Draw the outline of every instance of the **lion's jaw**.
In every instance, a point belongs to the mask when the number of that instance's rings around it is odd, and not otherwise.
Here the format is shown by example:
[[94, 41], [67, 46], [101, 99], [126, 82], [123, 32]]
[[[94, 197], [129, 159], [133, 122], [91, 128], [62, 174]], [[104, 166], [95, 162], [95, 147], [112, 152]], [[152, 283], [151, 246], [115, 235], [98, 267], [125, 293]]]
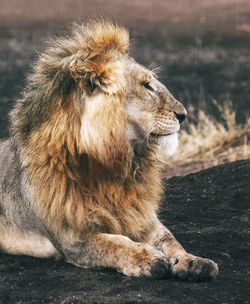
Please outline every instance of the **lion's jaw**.
[[157, 144], [162, 152], [169, 156], [173, 155], [176, 151], [177, 150], [179, 141], [178, 140], [178, 130], [169, 134], [160, 136], [153, 136], [149, 134], [145, 134], [136, 124], [129, 122], [128, 121], [127, 128], [127, 133], [128, 139], [131, 145], [134, 146], [139, 144], [140, 145], [146, 144], [148, 145], [153, 144], [153, 145]]
[[[166, 119], [166, 122], [162, 127], [160, 122], [158, 128], [157, 125], [158, 121], [154, 117], [150, 117], [151, 115], [144, 115], [132, 107], [131, 113], [128, 115], [127, 128], [127, 134], [128, 140], [132, 146], [138, 145], [158, 145], [161, 151], [169, 156], [173, 155], [176, 151], [178, 147], [178, 132], [180, 128], [180, 124], [177, 122], [174, 123]], [[145, 118], [145, 116], [150, 116], [148, 117]]]
[[161, 150], [166, 154], [170, 156], [174, 154], [176, 151], [178, 147], [178, 136], [177, 132], [174, 132], [174, 133], [164, 136], [160, 136], [158, 140], [158, 144]]

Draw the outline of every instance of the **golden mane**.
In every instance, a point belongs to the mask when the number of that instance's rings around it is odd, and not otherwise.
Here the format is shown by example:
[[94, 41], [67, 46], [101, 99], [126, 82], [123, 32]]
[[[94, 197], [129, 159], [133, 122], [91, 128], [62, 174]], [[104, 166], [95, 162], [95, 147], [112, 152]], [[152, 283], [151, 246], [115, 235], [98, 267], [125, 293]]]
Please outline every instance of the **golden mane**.
[[[126, 94], [126, 85], [119, 61], [120, 55], [125, 56], [129, 43], [127, 30], [107, 22], [103, 21], [90, 23], [84, 26], [75, 26], [71, 38], [56, 40], [39, 58], [33, 72], [28, 79], [28, 84], [21, 99], [19, 99], [11, 114], [12, 132], [20, 153], [22, 166], [26, 168], [27, 175], [31, 188], [36, 212], [50, 225], [60, 228], [69, 226], [77, 233], [98, 231], [129, 235], [136, 240], [145, 229], [146, 223], [151, 224], [162, 192], [161, 177], [161, 166], [155, 158], [153, 151], [145, 147], [138, 152], [133, 150], [126, 137], [126, 116], [125, 112]], [[73, 79], [79, 59], [84, 72], [82, 85], [77, 87], [77, 79]], [[91, 96], [91, 86], [95, 83], [102, 88], [102, 93]], [[90, 109], [86, 104], [84, 110], [81, 104], [83, 98], [88, 99]], [[85, 140], [81, 140], [83, 131]]]

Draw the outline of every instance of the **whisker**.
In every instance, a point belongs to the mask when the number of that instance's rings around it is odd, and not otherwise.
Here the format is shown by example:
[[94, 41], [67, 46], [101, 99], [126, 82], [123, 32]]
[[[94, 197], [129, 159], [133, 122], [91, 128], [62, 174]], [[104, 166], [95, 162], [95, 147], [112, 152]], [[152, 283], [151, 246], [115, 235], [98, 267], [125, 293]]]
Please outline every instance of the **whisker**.
[[151, 68], [150, 71], [152, 72], [157, 79], [163, 72], [164, 70], [164, 67], [162, 66], [157, 66], [159, 67]]

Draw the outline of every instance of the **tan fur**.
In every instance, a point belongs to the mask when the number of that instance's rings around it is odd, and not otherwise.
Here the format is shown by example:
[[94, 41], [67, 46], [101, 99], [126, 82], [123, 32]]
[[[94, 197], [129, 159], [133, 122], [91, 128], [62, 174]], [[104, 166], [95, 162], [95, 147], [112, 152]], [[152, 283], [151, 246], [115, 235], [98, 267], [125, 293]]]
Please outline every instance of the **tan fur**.
[[[178, 256], [184, 261], [191, 259], [167, 229], [158, 222], [157, 211], [163, 191], [162, 180], [162, 164], [157, 158], [157, 150], [161, 148], [172, 154], [177, 145], [177, 132], [179, 128], [179, 122], [185, 118], [186, 110], [156, 78], [154, 74], [138, 64], [127, 54], [129, 42], [127, 30], [106, 21], [99, 21], [75, 27], [70, 38], [56, 40], [38, 60], [21, 99], [17, 103], [11, 114], [12, 128], [11, 146], [20, 160], [21, 168], [24, 170], [20, 178], [24, 187], [17, 201], [12, 203], [20, 214], [18, 220], [11, 217], [7, 207], [3, 204], [3, 212], [10, 222], [14, 220], [16, 226], [22, 226], [22, 221], [35, 230], [39, 231], [38, 238], [47, 237], [56, 248], [53, 252], [60, 252], [66, 260], [79, 267], [94, 266], [113, 267], [127, 275], [136, 276], [142, 275], [159, 277], [165, 276], [171, 266], [172, 273], [177, 276], [185, 268], [188, 278], [196, 272], [189, 273], [186, 261], [181, 270], [173, 271]], [[205, 277], [216, 276], [201, 267], [197, 275], [206, 272]], [[30, 212], [32, 220], [25, 217], [26, 212]], [[12, 196], [3, 190], [5, 199]], [[24, 248], [19, 252], [30, 252]], [[2, 189], [8, 189], [4, 182]]]
[[58, 252], [47, 238], [37, 233], [32, 232], [28, 230], [15, 226], [14, 227], [9, 225], [1, 215], [0, 218], [0, 229], [2, 233], [0, 240], [0, 249], [12, 254], [19, 255], [30, 255], [35, 257], [44, 258], [49, 258], [53, 257], [58, 259], [60, 256], [59, 252]]

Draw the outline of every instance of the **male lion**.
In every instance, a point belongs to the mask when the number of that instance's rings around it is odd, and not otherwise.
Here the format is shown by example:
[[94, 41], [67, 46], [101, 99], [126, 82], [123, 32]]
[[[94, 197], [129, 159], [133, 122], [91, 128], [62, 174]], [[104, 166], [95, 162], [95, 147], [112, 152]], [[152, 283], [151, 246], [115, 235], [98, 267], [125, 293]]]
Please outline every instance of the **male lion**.
[[170, 274], [181, 279], [198, 280], [215, 278], [218, 273], [218, 267], [213, 261], [195, 256], [186, 252], [167, 228], [162, 225], [156, 215], [163, 190], [162, 179], [162, 164], [157, 158], [157, 150], [161, 149], [170, 154], [174, 153], [178, 143], [177, 134], [180, 124], [186, 115], [186, 110], [156, 78], [153, 73], [134, 61], [127, 53], [129, 38], [126, 30], [107, 21], [96, 21], [86, 25], [75, 26], [71, 37], [56, 40], [39, 58], [30, 77], [21, 98], [17, 102], [11, 113], [11, 138], [0, 143], [1, 182], [0, 189], [0, 246], [3, 251], [13, 254], [19, 254], [50, 258], [62, 256], [66, 261], [80, 267], [90, 267], [101, 266], [113, 268], [128, 276], [164, 277]]

